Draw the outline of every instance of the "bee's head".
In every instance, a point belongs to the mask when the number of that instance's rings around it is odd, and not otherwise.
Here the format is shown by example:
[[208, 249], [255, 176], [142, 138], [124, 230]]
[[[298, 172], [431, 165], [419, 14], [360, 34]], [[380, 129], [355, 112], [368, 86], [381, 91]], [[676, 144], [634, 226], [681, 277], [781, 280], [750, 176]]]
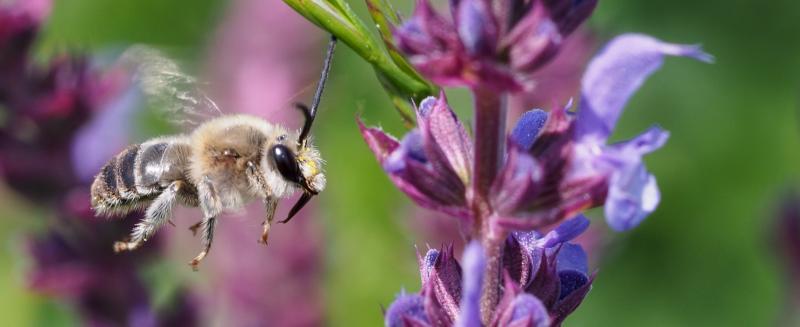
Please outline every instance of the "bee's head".
[[326, 179], [322, 169], [323, 162], [318, 151], [306, 141], [296, 146], [292, 144], [285, 144], [280, 142], [270, 147], [267, 154], [269, 159], [283, 179], [287, 182], [295, 185], [303, 190], [303, 194], [296, 204], [291, 208], [288, 218], [281, 222], [286, 222], [290, 219], [315, 195], [322, 191], [326, 184]]
[[269, 155], [278, 171], [284, 179], [299, 186], [306, 192], [315, 195], [323, 190], [326, 184], [326, 180], [322, 170], [322, 160], [318, 151], [312, 146], [306, 143], [295, 148], [280, 143], [273, 145], [269, 151]]

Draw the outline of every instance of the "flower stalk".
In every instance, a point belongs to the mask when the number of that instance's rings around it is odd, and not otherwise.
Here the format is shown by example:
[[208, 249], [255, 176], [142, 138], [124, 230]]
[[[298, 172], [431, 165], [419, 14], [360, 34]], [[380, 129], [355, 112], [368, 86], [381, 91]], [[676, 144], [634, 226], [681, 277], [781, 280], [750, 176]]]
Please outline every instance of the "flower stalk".
[[506, 94], [487, 88], [480, 87], [473, 89], [474, 103], [474, 126], [475, 152], [473, 190], [479, 198], [485, 198], [501, 166], [504, 154], [505, 136], [505, 126], [507, 107]]
[[480, 313], [483, 324], [488, 325], [500, 295], [498, 291], [500, 282], [503, 247], [507, 234], [502, 229], [492, 225], [490, 217], [493, 211], [488, 200], [488, 192], [502, 164], [505, 151], [505, 132], [507, 105], [507, 95], [492, 89], [483, 87], [477, 87], [472, 90], [474, 98], [474, 140], [475, 157], [473, 169], [474, 173], [469, 198], [472, 204], [476, 235], [474, 237], [480, 239], [483, 247], [486, 260], [484, 268], [484, 275], [488, 277], [484, 279], [480, 304]]

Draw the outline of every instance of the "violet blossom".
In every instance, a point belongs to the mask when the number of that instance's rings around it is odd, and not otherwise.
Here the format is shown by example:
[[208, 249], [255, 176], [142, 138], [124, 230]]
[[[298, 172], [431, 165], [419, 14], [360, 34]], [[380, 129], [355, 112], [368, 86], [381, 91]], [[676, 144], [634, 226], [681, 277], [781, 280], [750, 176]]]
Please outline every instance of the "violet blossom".
[[565, 38], [573, 32], [591, 13], [597, 4], [597, 0], [569, 1], [551, 0], [529, 1], [520, 0], [496, 2], [488, 0], [465, 0], [451, 1], [449, 20], [435, 11], [427, 0], [419, 0], [412, 16], [395, 30], [398, 49], [406, 54], [410, 62], [424, 75], [436, 83], [445, 86], [489, 87], [500, 91], [520, 91], [530, 87], [529, 74], [551, 60], [558, 52]]
[[81, 155], [100, 150], [99, 156], [111, 157], [117, 149], [74, 148], [76, 137], [89, 126], [100, 116], [111, 117], [124, 113], [130, 108], [120, 107], [115, 109], [107, 107], [124, 88], [112, 74], [102, 73], [92, 68], [87, 58], [62, 56], [43, 66], [34, 63], [30, 47], [36, 39], [40, 25], [49, 11], [50, 1], [36, 0], [0, 6], [0, 103], [3, 109], [3, 120], [0, 124], [0, 175], [11, 188], [30, 201], [51, 209], [45, 222], [46, 229], [28, 237], [26, 250], [32, 260], [26, 276], [32, 289], [68, 304], [76, 310], [85, 325], [96, 326], [136, 325], [143, 326], [195, 325], [196, 310], [192, 296], [181, 289], [172, 294], [173, 300], [168, 308], [156, 308], [151, 302], [151, 294], [138, 272], [161, 247], [157, 237], [150, 246], [129, 255], [114, 255], [111, 244], [129, 233], [135, 220], [131, 217], [114, 221], [98, 221], [90, 208], [88, 180], [75, 168], [83, 164]]
[[[413, 16], [395, 31], [398, 47], [424, 76], [442, 85], [470, 87], [474, 98], [474, 134], [470, 135], [449, 106], [444, 94], [424, 99], [417, 107], [417, 127], [398, 140], [378, 129], [359, 123], [363, 137], [392, 181], [418, 205], [458, 218], [470, 229], [470, 238], [480, 241], [484, 257], [479, 314], [464, 318], [464, 325], [495, 325], [500, 317], [510, 317], [501, 308], [514, 289], [511, 284], [504, 286], [504, 275], [509, 274], [507, 261], [515, 258], [506, 254], [512, 246], [507, 241], [515, 232], [540, 230], [581, 214], [586, 209], [604, 205], [606, 222], [613, 230], [624, 231], [633, 228], [657, 208], [660, 198], [655, 178], [643, 164], [642, 157], [664, 145], [669, 133], [656, 126], [627, 141], [612, 143], [607, 142], [627, 101], [649, 76], [661, 66], [665, 56], [682, 56], [708, 62], [712, 59], [697, 46], [672, 44], [639, 34], [627, 34], [614, 38], [589, 64], [583, 76], [577, 109], [573, 110], [571, 102], [547, 111], [536, 109], [524, 113], [508, 135], [505, 130], [507, 93], [522, 90], [540, 64], [550, 60], [565, 36], [572, 32], [589, 14], [595, 5], [595, 1], [534, 1], [508, 6], [486, 0], [462, 0], [451, 3], [452, 23], [435, 13], [426, 1], [419, 2]], [[553, 289], [546, 292], [531, 292], [548, 310], [547, 320], [531, 317], [525, 324], [558, 325], [575, 307], [552, 308]], [[456, 321], [457, 301], [463, 294], [450, 292], [450, 300], [438, 300], [449, 315], [447, 322], [426, 310], [428, 322], [434, 325], [450, 325]], [[397, 300], [412, 308], [418, 307], [418, 300]], [[531, 313], [538, 310], [532, 301], [524, 300]], [[515, 43], [506, 40], [525, 31]], [[517, 324], [508, 318], [501, 325]], [[413, 326], [416, 320], [403, 318]], [[459, 272], [457, 265], [447, 269]], [[387, 325], [401, 320], [389, 319]], [[574, 229], [559, 227], [553, 231]], [[423, 280], [423, 296], [427, 289]]]
[[[564, 223], [549, 233], [542, 235], [534, 231], [513, 233], [508, 236], [503, 254], [504, 281], [498, 290], [503, 296], [493, 309], [493, 314], [489, 326], [558, 326], [568, 314], [574, 311], [589, 291], [594, 276], [588, 272], [587, 255], [580, 246], [569, 241], [584, 231], [590, 224], [585, 217], [579, 216]], [[486, 259], [483, 250], [477, 241], [472, 241], [465, 249], [460, 264], [454, 257], [452, 247], [440, 249], [431, 249], [419, 259], [422, 288], [419, 294], [403, 294], [387, 309], [385, 320], [386, 326], [481, 326], [480, 300], [485, 272]]]

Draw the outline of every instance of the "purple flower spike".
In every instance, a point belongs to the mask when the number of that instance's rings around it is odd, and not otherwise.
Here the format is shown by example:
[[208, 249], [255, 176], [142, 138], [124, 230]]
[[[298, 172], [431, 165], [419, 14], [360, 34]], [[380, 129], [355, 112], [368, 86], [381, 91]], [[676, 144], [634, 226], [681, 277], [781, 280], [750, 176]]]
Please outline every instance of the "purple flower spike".
[[455, 324], [458, 327], [480, 327], [480, 304], [481, 290], [483, 283], [485, 265], [486, 265], [483, 250], [477, 241], [473, 241], [465, 248], [462, 261], [464, 267], [464, 274], [462, 287], [463, 293], [460, 305], [461, 312]]
[[705, 62], [713, 62], [713, 57], [701, 50], [699, 46], [693, 45], [681, 45], [666, 43], [645, 35], [635, 34], [627, 34], [617, 37], [608, 43], [605, 49], [590, 62], [582, 81], [582, 97], [577, 124], [577, 138], [589, 137], [601, 142], [606, 140], [613, 130], [625, 104], [635, 91], [642, 85], [646, 78], [662, 66], [664, 56], [685, 56]]

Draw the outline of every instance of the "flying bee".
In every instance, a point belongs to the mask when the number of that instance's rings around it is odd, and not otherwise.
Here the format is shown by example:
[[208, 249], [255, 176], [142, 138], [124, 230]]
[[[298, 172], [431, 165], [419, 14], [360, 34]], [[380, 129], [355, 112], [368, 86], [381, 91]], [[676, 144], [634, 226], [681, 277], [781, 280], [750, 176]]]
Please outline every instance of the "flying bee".
[[[170, 220], [175, 204], [199, 208], [203, 215], [202, 220], [190, 228], [195, 234], [199, 228], [202, 239], [202, 251], [189, 263], [194, 270], [210, 251], [218, 218], [223, 211], [238, 208], [255, 199], [261, 199], [266, 207], [260, 242], [266, 244], [278, 201], [301, 189], [302, 195], [281, 223], [287, 223], [314, 196], [324, 189], [326, 180], [323, 170], [324, 161], [309, 139], [309, 134], [330, 69], [336, 39], [331, 37], [319, 82], [310, 108], [302, 104], [295, 105], [304, 113], [305, 122], [301, 131], [293, 131], [255, 116], [243, 115], [222, 115], [204, 122], [187, 134], [158, 137], [136, 145], [131, 145], [105, 164], [91, 185], [91, 204], [96, 213], [103, 215], [120, 215], [146, 207], [144, 218], [135, 226], [129, 239], [114, 243], [115, 252], [136, 250], [145, 242], [166, 222]], [[198, 105], [204, 104], [219, 111], [215, 103], [192, 87], [189, 91], [174, 87], [174, 78], [190, 87], [195, 80], [177, 71], [173, 63], [162, 57], [152, 56], [155, 60], [141, 70], [160, 70], [161, 77], [140, 83], [144, 93], [167, 93], [182, 102], [173, 111], [186, 110]]]

